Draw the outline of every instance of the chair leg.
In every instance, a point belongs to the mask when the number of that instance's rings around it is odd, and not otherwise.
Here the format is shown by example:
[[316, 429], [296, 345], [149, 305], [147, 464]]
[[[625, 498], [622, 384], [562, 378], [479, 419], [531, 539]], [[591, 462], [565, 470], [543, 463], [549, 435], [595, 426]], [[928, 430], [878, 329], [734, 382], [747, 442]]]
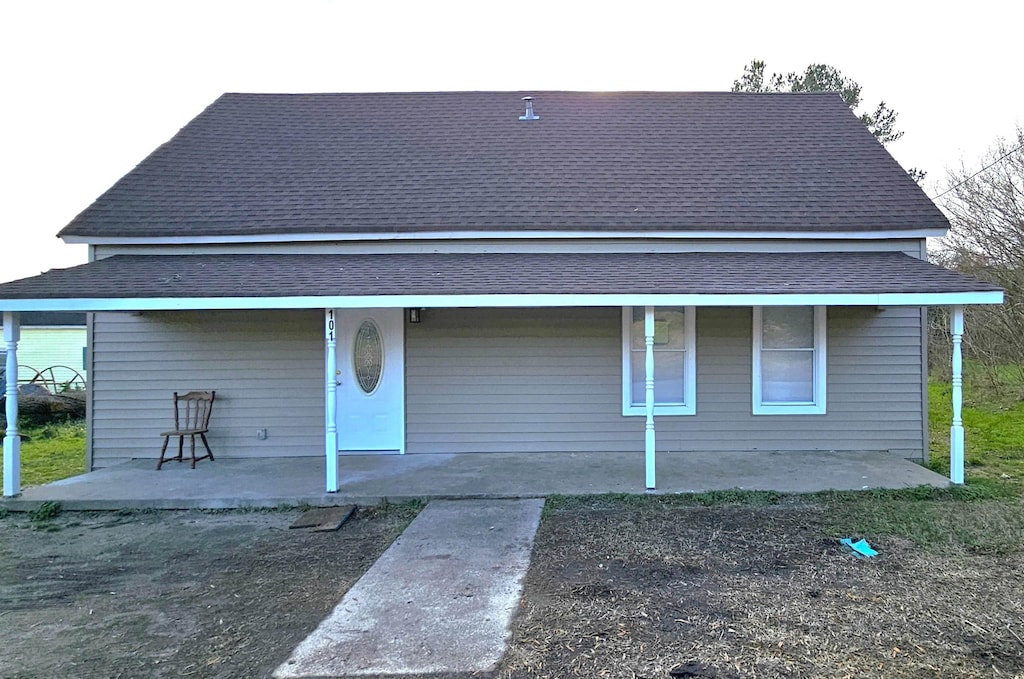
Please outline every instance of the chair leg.
[[191, 465], [191, 469], [195, 469], [196, 462], [195, 447], [195, 436], [193, 433], [190, 438], [190, 443]]
[[179, 438], [177, 460], [179, 462], [183, 461], [183, 447], [184, 435], [180, 435]]
[[165, 460], [164, 456], [169, 443], [170, 436], [166, 436], [162, 446], [160, 454], [160, 458], [157, 465], [157, 470], [160, 470]]
[[207, 453], [207, 457], [212, 461], [214, 461], [214, 457], [206, 439], [205, 433], [201, 433], [200, 435], [202, 442], [206, 449]]

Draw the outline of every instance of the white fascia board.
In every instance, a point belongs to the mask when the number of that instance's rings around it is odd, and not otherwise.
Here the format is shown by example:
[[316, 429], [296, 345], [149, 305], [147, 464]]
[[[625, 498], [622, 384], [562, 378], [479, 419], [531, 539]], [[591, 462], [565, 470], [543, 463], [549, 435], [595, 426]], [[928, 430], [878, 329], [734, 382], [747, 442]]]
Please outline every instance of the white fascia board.
[[1004, 294], [999, 291], [936, 293], [828, 294], [650, 294], [522, 294], [335, 296], [180, 298], [126, 298], [36, 299], [0, 300], [0, 309], [7, 311], [127, 311], [168, 310], [378, 308], [537, 307], [655, 306], [795, 306], [799, 305], [900, 306], [928, 306], [962, 304], [1001, 304]]
[[718, 231], [714, 230], [654, 231], [436, 231], [389, 233], [308, 233], [206, 236], [130, 237], [107, 237], [63, 236], [63, 240], [70, 244], [111, 245], [189, 245], [309, 242], [387, 241], [421, 240], [429, 241], [472, 240], [517, 240], [598, 239], [703, 239], [804, 240], [867, 240], [914, 239], [946, 236], [946, 229], [895, 229], [882, 231]]

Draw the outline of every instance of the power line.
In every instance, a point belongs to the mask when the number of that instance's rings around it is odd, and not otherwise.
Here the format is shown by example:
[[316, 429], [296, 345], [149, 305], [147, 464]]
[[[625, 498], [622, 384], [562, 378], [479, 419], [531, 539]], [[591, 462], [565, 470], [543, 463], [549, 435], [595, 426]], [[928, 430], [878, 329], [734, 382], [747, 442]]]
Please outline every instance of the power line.
[[966, 178], [937, 195], [932, 197], [932, 200], [936, 200], [941, 197], [954, 190], [1003, 160], [1019, 150], [1024, 149], [1024, 143], [1016, 147], [1005, 154]]

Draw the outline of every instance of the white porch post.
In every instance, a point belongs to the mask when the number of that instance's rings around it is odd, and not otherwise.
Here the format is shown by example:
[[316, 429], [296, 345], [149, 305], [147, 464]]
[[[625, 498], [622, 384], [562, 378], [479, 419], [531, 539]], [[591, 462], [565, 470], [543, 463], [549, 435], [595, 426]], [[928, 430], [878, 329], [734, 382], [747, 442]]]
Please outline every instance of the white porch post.
[[337, 416], [337, 394], [336, 321], [334, 309], [325, 309], [325, 345], [326, 349], [325, 372], [325, 421], [326, 425], [325, 452], [326, 470], [325, 474], [326, 492], [333, 493], [339, 490]]
[[654, 489], [656, 485], [655, 462], [655, 445], [656, 441], [654, 419], [654, 307], [646, 305], [645, 310], [644, 330], [645, 334], [645, 397], [646, 415], [645, 438], [645, 455], [646, 489]]
[[4, 473], [3, 494], [6, 498], [20, 494], [20, 436], [18, 430], [18, 370], [17, 345], [20, 338], [20, 315], [15, 312], [3, 312], [3, 337], [6, 349], [6, 402], [5, 406], [6, 434], [3, 444], [3, 469]]
[[952, 423], [950, 437], [950, 480], [956, 484], [964, 484], [964, 429], [962, 419], [962, 338], [964, 330], [964, 317], [962, 305], [953, 305], [951, 311], [952, 359], [951, 364], [952, 386]]

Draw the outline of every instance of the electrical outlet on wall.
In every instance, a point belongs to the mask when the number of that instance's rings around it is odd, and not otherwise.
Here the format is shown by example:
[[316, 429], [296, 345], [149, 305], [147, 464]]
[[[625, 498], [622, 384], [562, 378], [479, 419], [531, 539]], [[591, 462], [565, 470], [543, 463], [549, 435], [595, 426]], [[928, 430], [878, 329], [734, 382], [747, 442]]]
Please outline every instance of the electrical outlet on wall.
[[266, 428], [258, 428], [256, 434], [257, 440], [266, 440], [268, 435]]

